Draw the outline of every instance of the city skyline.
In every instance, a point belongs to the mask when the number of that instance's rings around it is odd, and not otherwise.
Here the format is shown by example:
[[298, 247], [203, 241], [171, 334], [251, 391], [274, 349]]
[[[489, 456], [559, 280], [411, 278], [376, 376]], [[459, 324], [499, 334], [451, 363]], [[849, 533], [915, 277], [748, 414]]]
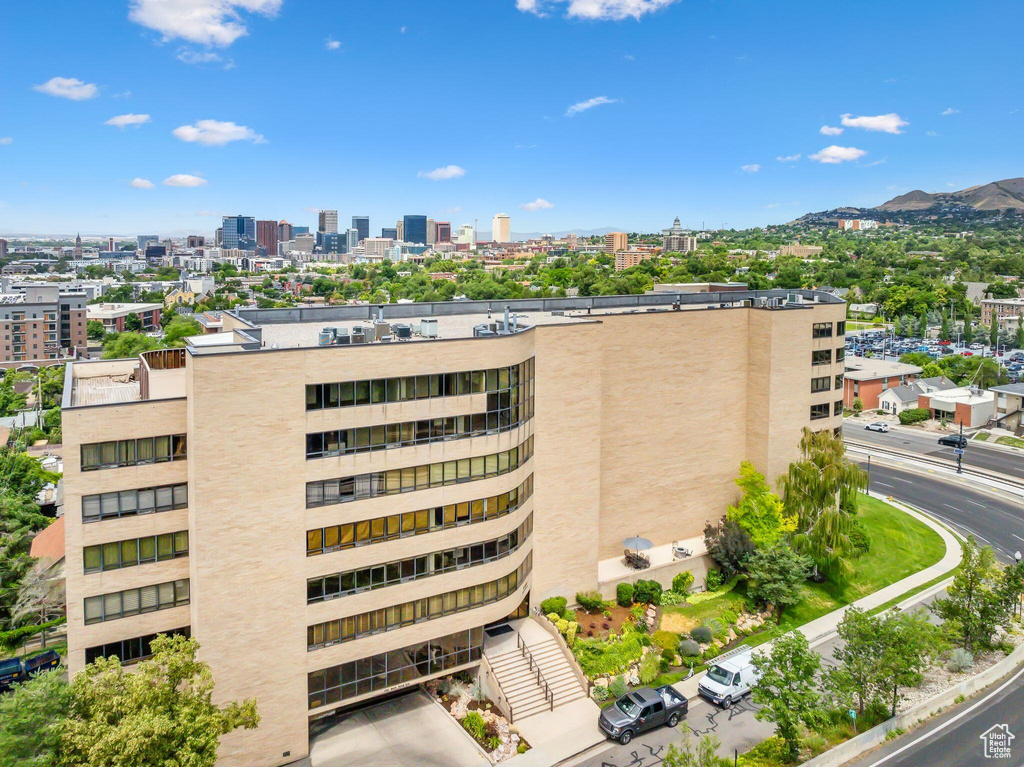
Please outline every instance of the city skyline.
[[[940, 191], [1018, 175], [1024, 152], [1014, 140], [1024, 126], [1020, 97], [987, 77], [994, 67], [1016, 72], [1024, 62], [1013, 36], [1021, 6], [998, 2], [984, 14], [951, 2], [933, 3], [925, 20], [914, 7], [884, 6], [885, 25], [842, 24], [805, 2], [789, 6], [785, 17], [771, 9], [693, 2], [571, 4], [508, 0], [484, 5], [455, 0], [424, 7], [400, 1], [344, 10], [323, 2], [197, 3], [211, 11], [207, 24], [185, 25], [180, 2], [170, 0], [161, 16], [148, 0], [123, 0], [98, 8], [71, 6], [47, 19], [50, 44], [45, 62], [29, 54], [38, 12], [28, 5], [9, 9], [8, 73], [0, 87], [7, 109], [0, 123], [0, 232], [211, 233], [222, 216], [235, 213], [309, 223], [323, 207], [385, 223], [411, 211], [457, 226], [507, 210], [515, 219], [514, 233], [609, 228], [656, 231], [678, 214], [687, 227], [744, 227], [788, 221], [804, 212], [844, 205], [876, 205], [911, 188]], [[435, 84], [443, 97], [410, 106], [419, 121], [366, 119], [362, 108], [398, 106], [403, 76]], [[941, 32], [957, 29], [958, 67], [935, 78], [933, 47]], [[257, 98], [224, 99], [257, 87], [276, 89], [288, 108], [268, 111]], [[464, 35], [462, 30], [498, 28], [518, 45], [496, 53], [486, 36]], [[508, 103], [497, 108], [482, 96], [500, 82]], [[119, 41], [96, 56], [96, 34]], [[687, 40], [687, 56], [677, 55], [679, 39]], [[806, 44], [827, 37], [828, 47]]]

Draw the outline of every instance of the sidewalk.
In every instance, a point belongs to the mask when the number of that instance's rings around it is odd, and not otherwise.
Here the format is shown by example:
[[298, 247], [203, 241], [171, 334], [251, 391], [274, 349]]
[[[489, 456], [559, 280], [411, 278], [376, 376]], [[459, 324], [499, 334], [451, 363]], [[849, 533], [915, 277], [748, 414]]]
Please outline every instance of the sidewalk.
[[[879, 590], [851, 604], [811, 621], [796, 629], [806, 636], [812, 646], [822, 643], [832, 635], [848, 609], [855, 607], [865, 610], [872, 610], [911, 590], [920, 586], [951, 570], [959, 564], [962, 554], [959, 540], [944, 527], [926, 516], [894, 500], [889, 500], [877, 493], [869, 494], [883, 500], [928, 525], [941, 536], [946, 546], [946, 552], [942, 559], [933, 565]], [[688, 679], [674, 684], [674, 688], [689, 699], [697, 697], [697, 687], [705, 671]], [[758, 650], [767, 650], [771, 643], [759, 646]], [[913, 596], [913, 601], [920, 601], [922, 594]]]

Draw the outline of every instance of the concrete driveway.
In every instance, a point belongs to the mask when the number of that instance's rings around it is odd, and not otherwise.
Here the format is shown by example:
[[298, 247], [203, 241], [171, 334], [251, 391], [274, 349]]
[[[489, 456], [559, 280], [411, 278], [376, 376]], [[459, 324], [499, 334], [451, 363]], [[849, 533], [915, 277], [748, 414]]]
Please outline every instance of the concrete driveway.
[[458, 724], [423, 692], [418, 691], [364, 708], [347, 715], [331, 728], [315, 738], [310, 749], [310, 761], [313, 767], [351, 767], [355, 765], [372, 765], [376, 767], [486, 767], [489, 762]]

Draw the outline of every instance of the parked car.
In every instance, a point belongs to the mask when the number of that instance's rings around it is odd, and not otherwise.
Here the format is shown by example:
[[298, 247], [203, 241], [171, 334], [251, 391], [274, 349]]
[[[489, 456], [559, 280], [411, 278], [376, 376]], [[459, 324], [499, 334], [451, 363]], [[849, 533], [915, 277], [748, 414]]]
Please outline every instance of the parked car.
[[967, 446], [968, 440], [966, 436], [956, 434], [958, 435], [945, 435], [939, 438], [938, 444], [944, 446], [949, 446], [962, 449]]
[[688, 711], [688, 701], [668, 684], [657, 688], [643, 687], [621, 696], [611, 705], [603, 709], [599, 717], [599, 726], [608, 738], [617, 740], [624, 745], [629, 743], [634, 736], [661, 725], [675, 727]]
[[880, 422], [873, 422], [866, 425], [864, 429], [883, 433], [887, 433], [890, 431], [890, 427], [888, 423], [878, 421]]
[[758, 677], [752, 662], [753, 652], [748, 650], [738, 655], [720, 662], [712, 666], [698, 685], [698, 692], [700, 696], [725, 709], [730, 708], [733, 703], [738, 701], [750, 692]]
[[974, 356], [972, 351], [964, 351], [960, 353], [962, 356], [969, 357]]
[[24, 667], [26, 675], [33, 675], [56, 668], [60, 665], [60, 656], [55, 650], [48, 650], [31, 657], [24, 661]]
[[0, 692], [5, 691], [15, 684], [24, 681], [26, 677], [23, 664], [21, 660], [17, 658], [0, 660]]
[[982, 344], [978, 343], [973, 343], [968, 347], [972, 350], [981, 350], [984, 348]]

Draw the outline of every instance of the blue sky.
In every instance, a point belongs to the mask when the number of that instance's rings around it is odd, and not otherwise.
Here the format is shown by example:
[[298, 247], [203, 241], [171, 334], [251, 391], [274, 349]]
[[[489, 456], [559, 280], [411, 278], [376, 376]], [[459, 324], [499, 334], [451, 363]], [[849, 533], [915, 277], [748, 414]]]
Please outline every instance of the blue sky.
[[[809, 2], [670, 0], [192, 0], [59, 0], [7, 3], [0, 38], [5, 55], [0, 90], [0, 232], [211, 233], [222, 214], [239, 213], [312, 225], [317, 207], [338, 209], [343, 223], [353, 214], [369, 214], [374, 234], [405, 213], [423, 213], [456, 225], [478, 218], [484, 231], [497, 211], [510, 213], [514, 233], [602, 227], [660, 230], [678, 214], [688, 226], [758, 226], [841, 204], [874, 205], [911, 188], [942, 191], [1024, 174], [1024, 90], [1017, 81], [1024, 68], [1024, 4], [1017, 2], [868, 2], [842, 7]], [[843, 131], [823, 136], [823, 125]]]

